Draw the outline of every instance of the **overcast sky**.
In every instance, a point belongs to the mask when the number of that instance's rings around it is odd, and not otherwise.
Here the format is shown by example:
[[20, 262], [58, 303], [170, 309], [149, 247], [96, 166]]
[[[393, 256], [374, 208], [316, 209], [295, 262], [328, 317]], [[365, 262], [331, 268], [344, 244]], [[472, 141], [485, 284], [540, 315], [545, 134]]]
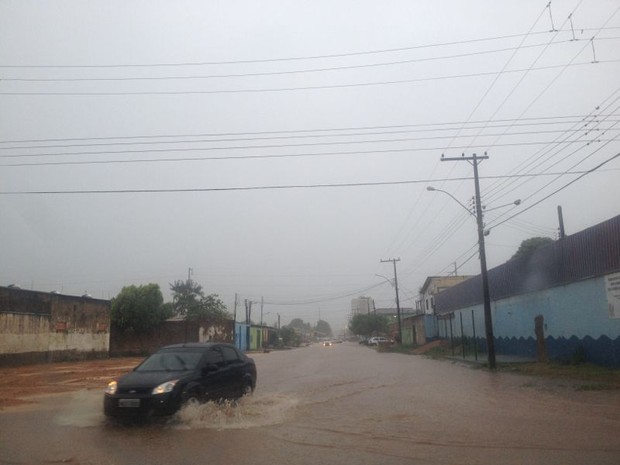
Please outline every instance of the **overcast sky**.
[[[524, 239], [534, 236], [557, 237], [557, 205], [562, 205], [568, 235], [620, 214], [620, 128], [620, 4], [615, 0], [553, 1], [549, 9], [548, 0], [464, 1], [31, 1], [0, 1], [0, 285], [19, 284], [24, 288], [111, 299], [126, 285], [158, 282], [167, 297], [170, 282], [191, 275], [209, 293], [218, 293], [232, 312], [235, 298], [265, 301], [264, 322], [272, 324], [280, 313], [284, 325], [295, 317], [314, 324], [321, 316], [338, 332], [346, 325], [352, 297], [370, 294], [378, 307], [395, 307], [393, 287], [382, 276], [393, 278], [393, 267], [380, 259], [401, 258], [397, 264], [402, 306], [411, 307], [427, 275], [479, 274], [475, 218], [465, 211], [474, 195], [473, 168], [467, 161], [442, 162], [440, 158], [489, 154], [479, 167], [483, 202], [490, 211], [486, 214], [488, 263], [491, 268], [508, 260]], [[428, 185], [445, 190], [448, 194], [427, 191]], [[503, 206], [521, 198], [520, 206]]]

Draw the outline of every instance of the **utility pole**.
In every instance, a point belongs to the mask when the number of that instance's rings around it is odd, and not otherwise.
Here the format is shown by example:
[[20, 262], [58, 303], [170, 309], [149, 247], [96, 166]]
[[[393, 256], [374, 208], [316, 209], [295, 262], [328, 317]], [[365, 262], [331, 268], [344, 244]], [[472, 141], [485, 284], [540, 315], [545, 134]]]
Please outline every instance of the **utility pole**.
[[558, 213], [559, 227], [559, 239], [564, 239], [565, 237], [565, 231], [563, 218], [562, 207], [558, 205], [557, 209]]
[[263, 326], [263, 313], [264, 299], [261, 295], [261, 300], [260, 305], [261, 303], [260, 310], [260, 315], [261, 313], [260, 321], [260, 325]]
[[453, 158], [446, 158], [442, 155], [441, 161], [468, 161], [473, 166], [474, 172], [476, 216], [478, 231], [478, 239], [481, 270], [484, 312], [485, 327], [485, 331], [488, 353], [488, 361], [489, 369], [494, 370], [496, 367], [496, 358], [493, 329], [490, 300], [490, 296], [486, 258], [484, 234], [484, 229], [479, 182], [478, 169], [479, 160], [484, 160], [489, 158], [486, 154], [483, 156], [478, 156], [474, 154], [470, 158], [465, 156]]
[[238, 295], [239, 294], [235, 293], [234, 304], [233, 323], [233, 335], [232, 340], [234, 345], [236, 341], [236, 325], [237, 311]]
[[397, 312], [398, 328], [399, 344], [402, 344], [402, 335], [401, 316], [401, 312], [399, 300], [399, 296], [397, 276], [396, 262], [400, 261], [400, 257], [395, 259], [392, 259], [380, 260], [381, 263], [392, 262], [393, 266], [394, 274], [394, 282], [396, 297]]
[[191, 276], [193, 273], [193, 268], [188, 268], [188, 284], [191, 280]]

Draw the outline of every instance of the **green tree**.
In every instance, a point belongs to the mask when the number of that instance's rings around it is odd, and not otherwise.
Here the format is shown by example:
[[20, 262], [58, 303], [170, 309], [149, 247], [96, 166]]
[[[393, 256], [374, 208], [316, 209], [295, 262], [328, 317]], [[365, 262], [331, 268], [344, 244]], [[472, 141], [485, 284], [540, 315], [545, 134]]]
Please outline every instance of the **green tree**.
[[290, 347], [297, 347], [301, 344], [301, 339], [300, 335], [296, 332], [294, 328], [287, 326], [285, 326], [280, 329], [280, 336], [282, 339], [282, 345]]
[[178, 280], [171, 284], [170, 288], [173, 294], [173, 300], [172, 305], [174, 314], [182, 318], [187, 321], [208, 320], [218, 320], [230, 318], [230, 314], [226, 311], [226, 307], [218, 295], [214, 294], [205, 295], [201, 285], [190, 279], [184, 281]]
[[355, 314], [349, 323], [349, 329], [353, 334], [367, 336], [378, 334], [384, 334], [388, 332], [389, 326], [388, 318], [384, 316], [373, 313], [366, 314]]
[[531, 254], [538, 248], [553, 243], [554, 241], [553, 239], [546, 237], [534, 237], [522, 241], [518, 249], [515, 253], [511, 258], [512, 259], [523, 257]]
[[151, 284], [137, 286], [133, 285], [124, 287], [118, 295], [112, 299], [111, 308], [111, 322], [125, 331], [144, 332], [158, 325], [173, 315], [171, 304], [163, 304], [163, 297], [159, 285], [151, 283]]
[[315, 329], [315, 331], [327, 337], [332, 337], [333, 333], [329, 323], [323, 320], [319, 320], [316, 325], [314, 329]]
[[290, 322], [288, 326], [290, 327], [298, 330], [305, 334], [311, 333], [312, 329], [310, 323], [305, 323], [302, 319], [296, 318]]

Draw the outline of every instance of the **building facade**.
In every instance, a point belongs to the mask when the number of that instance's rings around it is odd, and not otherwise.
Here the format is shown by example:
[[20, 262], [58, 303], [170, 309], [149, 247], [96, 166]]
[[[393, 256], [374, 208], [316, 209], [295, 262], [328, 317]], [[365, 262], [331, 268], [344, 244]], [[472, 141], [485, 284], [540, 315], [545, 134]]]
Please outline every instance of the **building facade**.
[[416, 310], [428, 315], [435, 315], [435, 295], [444, 290], [454, 286], [470, 278], [472, 276], [460, 276], [428, 276], [420, 290], [419, 300], [416, 303]]
[[360, 297], [351, 300], [351, 312], [352, 316], [360, 314], [366, 314], [373, 313], [375, 309], [374, 299], [371, 297], [360, 296]]
[[[620, 215], [605, 222], [537, 249], [530, 255], [512, 260], [489, 271], [489, 285], [491, 297], [491, 313], [497, 354], [521, 355], [539, 359], [582, 360], [603, 365], [620, 366]], [[474, 340], [484, 349], [486, 344], [485, 335], [481, 277], [477, 276], [435, 295], [440, 337], [460, 337]]]

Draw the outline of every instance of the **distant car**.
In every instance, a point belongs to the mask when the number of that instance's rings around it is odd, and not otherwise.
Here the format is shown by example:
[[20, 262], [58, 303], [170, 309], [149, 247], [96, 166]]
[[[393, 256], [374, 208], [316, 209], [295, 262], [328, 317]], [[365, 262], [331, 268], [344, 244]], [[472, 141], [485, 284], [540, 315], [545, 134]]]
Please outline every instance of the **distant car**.
[[379, 345], [381, 343], [388, 343], [390, 342], [387, 338], [383, 337], [371, 337], [368, 341], [368, 345], [375, 346]]
[[324, 341], [323, 344], [324, 347], [332, 346], [333, 344], [333, 342], [331, 341]]
[[166, 415], [172, 415], [186, 403], [237, 399], [254, 391], [257, 377], [255, 361], [236, 349], [234, 345], [222, 343], [189, 343], [163, 347], [147, 358], [132, 371], [109, 383], [104, 392], [104, 415], [111, 417]]

